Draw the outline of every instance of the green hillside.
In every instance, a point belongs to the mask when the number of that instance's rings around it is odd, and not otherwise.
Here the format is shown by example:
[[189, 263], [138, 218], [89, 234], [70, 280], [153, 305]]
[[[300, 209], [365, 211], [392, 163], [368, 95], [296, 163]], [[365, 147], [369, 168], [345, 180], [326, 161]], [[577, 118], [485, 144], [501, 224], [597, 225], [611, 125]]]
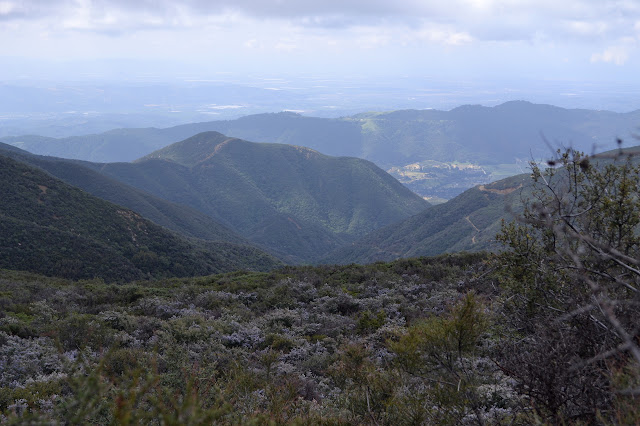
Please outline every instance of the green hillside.
[[427, 203], [370, 162], [354, 158], [327, 156], [307, 148], [277, 144], [259, 144], [228, 137], [215, 132], [207, 132], [193, 137], [153, 153], [133, 163], [118, 163], [92, 166], [100, 172], [162, 198], [198, 209], [251, 240], [288, 257], [293, 261], [311, 261], [343, 244], [374, 230], [406, 218], [428, 207]]
[[257, 249], [225, 242], [207, 243], [186, 240], [143, 218], [137, 213], [96, 198], [37, 169], [4, 156], [0, 156], [0, 262], [0, 268], [23, 270], [75, 279], [99, 277], [109, 281], [127, 281], [149, 277], [200, 275], [243, 268], [263, 270], [279, 265], [278, 261]]
[[448, 162], [472, 162], [478, 164], [490, 164], [511, 163], [516, 158], [529, 159], [532, 154], [536, 157], [553, 155], [543, 141], [544, 136], [554, 147], [558, 144], [570, 144], [573, 148], [590, 152], [607, 148], [616, 137], [625, 138], [633, 132], [640, 121], [640, 111], [629, 113], [616, 113], [608, 111], [569, 109], [520, 101], [512, 101], [493, 107], [474, 105], [461, 106], [450, 111], [427, 110], [419, 111], [413, 110], [362, 114], [349, 118], [361, 122], [364, 136], [361, 156], [375, 162], [383, 167], [429, 160]]
[[500, 229], [502, 219], [508, 220], [514, 217], [508, 211], [518, 212], [522, 208], [521, 199], [529, 194], [531, 182], [529, 174], [523, 174], [489, 184], [472, 188], [444, 204], [440, 204], [399, 223], [377, 230], [354, 242], [338, 249], [326, 257], [322, 262], [329, 263], [369, 263], [377, 261], [419, 256], [426, 256], [463, 251], [475, 251], [496, 248], [495, 236]]
[[[530, 174], [521, 174], [484, 185], [479, 185], [442, 204], [434, 206], [427, 210], [403, 221], [374, 231], [360, 239], [337, 249], [322, 260], [323, 263], [367, 263], [419, 256], [429, 256], [466, 251], [495, 250], [498, 246], [494, 238], [501, 229], [502, 220], [510, 221], [523, 210], [523, 200], [530, 199], [532, 194], [533, 181]], [[640, 162], [640, 146], [608, 151], [590, 157], [589, 164], [602, 168], [615, 162], [619, 164], [627, 157], [634, 163]]]
[[235, 243], [249, 244], [246, 239], [215, 221], [207, 215], [187, 206], [175, 204], [157, 197], [108, 177], [88, 167], [86, 163], [75, 160], [69, 160], [53, 157], [37, 156], [5, 144], [0, 143], [0, 153], [20, 161], [40, 168], [69, 184], [77, 187], [99, 198], [128, 208], [157, 224], [189, 237], [193, 237], [213, 241], [225, 241]]

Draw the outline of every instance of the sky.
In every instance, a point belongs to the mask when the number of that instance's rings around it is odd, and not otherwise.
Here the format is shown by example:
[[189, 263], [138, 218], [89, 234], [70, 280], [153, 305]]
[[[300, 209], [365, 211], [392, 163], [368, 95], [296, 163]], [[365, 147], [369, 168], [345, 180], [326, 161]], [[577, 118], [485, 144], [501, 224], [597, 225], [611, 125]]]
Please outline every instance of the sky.
[[0, 0], [0, 78], [37, 77], [49, 72], [52, 76], [74, 78], [109, 75], [168, 78], [215, 78], [229, 73], [300, 74], [324, 76], [361, 75], [387, 77], [417, 75], [451, 78], [534, 79], [635, 82], [640, 70], [640, 0], [632, 0], [350, 0]]

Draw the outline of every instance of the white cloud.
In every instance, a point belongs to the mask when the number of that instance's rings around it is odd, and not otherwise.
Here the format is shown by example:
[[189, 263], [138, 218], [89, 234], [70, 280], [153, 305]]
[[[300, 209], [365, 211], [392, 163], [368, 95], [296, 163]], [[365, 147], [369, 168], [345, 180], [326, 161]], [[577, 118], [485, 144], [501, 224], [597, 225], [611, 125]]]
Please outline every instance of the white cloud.
[[593, 22], [581, 20], [581, 21], [576, 20], [572, 20], [567, 22], [567, 27], [569, 32], [577, 36], [582, 37], [597, 37], [606, 34], [609, 28], [609, 24], [601, 21]]
[[279, 40], [274, 46], [275, 50], [280, 51], [291, 52], [297, 49], [298, 49], [298, 45], [293, 41], [284, 39], [285, 40]]
[[295, 60], [301, 68], [313, 69], [333, 63], [350, 70], [392, 67], [399, 70], [426, 69], [476, 70], [483, 67], [500, 67], [505, 75], [518, 74], [537, 76], [549, 69], [561, 69], [568, 75], [576, 75], [577, 64], [612, 63], [632, 71], [640, 37], [640, 0], [346, 0], [0, 0], [0, 39], [12, 42], [0, 44], [0, 57], [26, 57], [62, 60], [113, 58], [127, 60], [150, 60], [198, 64], [192, 69], [217, 69], [215, 64], [235, 61], [238, 69], [278, 65], [284, 69]]
[[246, 41], [245, 40], [244, 46], [250, 49], [255, 49], [261, 47], [261, 46], [257, 39], [254, 38]]
[[390, 37], [387, 35], [373, 32], [369, 32], [371, 33], [361, 35], [358, 37], [356, 42], [359, 47], [365, 49], [373, 49], [380, 48], [386, 46], [390, 43]]
[[619, 66], [624, 65], [629, 59], [629, 48], [622, 46], [612, 46], [599, 53], [594, 53], [591, 57], [591, 62], [598, 62], [613, 63]]
[[4, 16], [9, 15], [14, 12], [16, 11], [16, 4], [8, 1], [3, 1], [1, 2], [0, 3], [0, 16]]
[[541, 32], [556, 40], [571, 37], [591, 41], [595, 37], [609, 39], [635, 33], [640, 19], [640, 2], [628, 0], [455, 0], [441, 1], [419, 0], [334, 0], [312, 1], [287, 0], [145, 0], [0, 0], [0, 19], [43, 19], [52, 27], [125, 33], [142, 29], [154, 29], [159, 27], [182, 28], [194, 28], [212, 19], [227, 23], [229, 18], [241, 16], [248, 20], [280, 20], [302, 28], [324, 28], [328, 29], [365, 27], [404, 26], [408, 28], [430, 25], [447, 25], [456, 36], [437, 39], [445, 43], [461, 43], [463, 33], [474, 40], [534, 40]]
[[416, 32], [415, 37], [418, 40], [449, 45], [460, 45], [469, 43], [473, 41], [473, 37], [469, 34], [465, 32], [457, 32], [453, 29], [433, 27], [429, 27]]

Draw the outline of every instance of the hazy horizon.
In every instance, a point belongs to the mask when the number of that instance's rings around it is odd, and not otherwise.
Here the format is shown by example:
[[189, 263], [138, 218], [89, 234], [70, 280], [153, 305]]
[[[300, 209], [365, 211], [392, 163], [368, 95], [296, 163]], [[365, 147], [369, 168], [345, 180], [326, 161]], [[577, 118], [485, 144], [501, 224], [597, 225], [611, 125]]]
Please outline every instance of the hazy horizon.
[[[494, 106], [514, 99], [565, 107], [631, 112], [640, 108], [640, 4], [633, 1], [526, 1], [456, 0], [445, 2], [404, 0], [400, 1], [299, 2], [288, 0], [190, 1], [54, 0], [0, 0], [0, 36], [6, 41], [0, 45], [1, 120], [52, 119], [100, 114], [138, 114], [122, 125], [153, 125], [232, 118], [255, 113], [293, 110], [306, 115], [336, 117], [366, 111], [387, 111], [397, 109], [450, 109], [467, 104]], [[149, 115], [161, 117], [147, 121]]]

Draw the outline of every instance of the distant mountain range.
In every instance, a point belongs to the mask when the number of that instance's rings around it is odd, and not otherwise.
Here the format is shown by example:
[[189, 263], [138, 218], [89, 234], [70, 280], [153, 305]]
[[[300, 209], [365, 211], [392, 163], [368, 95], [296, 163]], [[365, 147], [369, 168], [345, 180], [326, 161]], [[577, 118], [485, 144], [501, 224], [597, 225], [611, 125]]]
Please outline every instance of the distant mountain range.
[[[258, 142], [281, 143], [308, 147], [332, 156], [353, 156], [369, 160], [393, 174], [421, 195], [449, 198], [478, 183], [486, 183], [517, 172], [516, 161], [549, 156], [560, 144], [589, 152], [609, 149], [617, 137], [629, 139], [640, 124], [640, 110], [628, 113], [563, 108], [520, 101], [511, 101], [495, 107], [463, 106], [449, 111], [427, 110], [410, 110], [381, 113], [366, 113], [338, 119], [306, 117], [290, 112], [252, 115], [233, 120], [189, 124], [163, 129], [119, 129], [99, 134], [58, 139], [35, 136], [4, 137], [0, 141], [40, 154], [102, 162], [132, 161], [153, 151], [205, 131], [216, 131], [230, 136]], [[439, 162], [435, 167], [424, 162]], [[477, 167], [459, 166], [459, 162]]]
[[240, 269], [269, 270], [281, 264], [277, 259], [251, 246], [220, 241], [212, 242], [184, 238], [157, 225], [129, 209], [107, 202], [69, 185], [39, 169], [0, 154], [0, 264], [0, 268], [31, 271], [47, 275], [76, 279], [97, 277], [109, 281], [128, 281], [142, 278], [203, 275]]
[[640, 126], [640, 110], [628, 113], [563, 108], [520, 101], [511, 101], [495, 107], [473, 105], [461, 106], [450, 111], [428, 110], [410, 110], [379, 113], [365, 113], [337, 119], [308, 117], [290, 112], [251, 115], [236, 119], [187, 124], [164, 129], [150, 128], [117, 129], [99, 134], [69, 137], [60, 139], [37, 136], [3, 137], [0, 141], [37, 154], [102, 162], [132, 161], [153, 151], [205, 131], [215, 131], [231, 136], [253, 141], [290, 144], [308, 147], [332, 156], [354, 156], [372, 161], [384, 168], [427, 160], [446, 161], [468, 161], [480, 163], [499, 163], [512, 162], [515, 157], [527, 158], [532, 154], [548, 155], [549, 151], [543, 140], [543, 135], [553, 144], [565, 144], [589, 152], [594, 148], [600, 151], [610, 147], [616, 137], [627, 138]]
[[[127, 277], [158, 276], [203, 273], [196, 264], [211, 272], [238, 266], [251, 269], [271, 267], [279, 262], [260, 251], [259, 247], [288, 263], [361, 263], [468, 250], [494, 249], [494, 238], [502, 220], [511, 218], [505, 207], [517, 212], [530, 190], [530, 177], [525, 173], [471, 188], [443, 204], [432, 206], [371, 162], [355, 157], [330, 157], [308, 147], [275, 143], [256, 143], [208, 130], [148, 153], [132, 162], [100, 163], [35, 155], [16, 147], [29, 143], [0, 144], [0, 154], [34, 166], [97, 197], [134, 211], [126, 217], [144, 218], [175, 232], [152, 239], [177, 238], [184, 255], [200, 259], [178, 261], [179, 269], [159, 245], [121, 245], [105, 258], [125, 264], [151, 251], [164, 260], [159, 270], [133, 264], [120, 268]], [[244, 132], [257, 138], [293, 141], [305, 140], [308, 145], [324, 145], [330, 150], [379, 158], [379, 162], [403, 161], [403, 155], [414, 159], [435, 158], [403, 168], [407, 175], [423, 173], [427, 179], [436, 179], [423, 169], [424, 163], [442, 169], [451, 158], [470, 159], [474, 154], [488, 161], [501, 162], [528, 144], [527, 136], [538, 125], [569, 139], [572, 135], [584, 145], [616, 136], [613, 128], [629, 128], [637, 113], [623, 114], [596, 111], [570, 110], [521, 102], [512, 102], [493, 108], [469, 106], [449, 111], [402, 111], [380, 114], [366, 114], [340, 119], [310, 118], [291, 113], [263, 114], [235, 120], [195, 124], [165, 129], [138, 129], [111, 131], [101, 147], [110, 153], [116, 139], [122, 147], [138, 139], [149, 146], [214, 125], [236, 133]], [[40, 204], [33, 184], [24, 184], [13, 194], [10, 186], [21, 179], [8, 175], [4, 200], [20, 199], [23, 189], [31, 185], [31, 204], [21, 201], [13, 208], [9, 202], [3, 209], [4, 233], [15, 240], [17, 231], [45, 235], [41, 227], [74, 234], [68, 227], [56, 228], [57, 222], [24, 221]], [[104, 249], [105, 241], [80, 233], [85, 245], [78, 253], [96, 253]], [[91, 139], [79, 137], [65, 147], [73, 151], [74, 144], [81, 144], [87, 152], [99, 153]], [[63, 141], [32, 137], [27, 139], [56, 148]], [[79, 221], [88, 229], [90, 219], [77, 207]], [[461, 166], [454, 170], [481, 173], [479, 167]], [[22, 207], [29, 213], [24, 218], [18, 214]], [[214, 250], [223, 258], [208, 258]], [[59, 193], [74, 194], [74, 187]], [[72, 254], [71, 259], [82, 259], [82, 254]], [[97, 215], [106, 224], [114, 221]], [[611, 121], [604, 130], [597, 125]], [[92, 212], [96, 207], [83, 207]]]

